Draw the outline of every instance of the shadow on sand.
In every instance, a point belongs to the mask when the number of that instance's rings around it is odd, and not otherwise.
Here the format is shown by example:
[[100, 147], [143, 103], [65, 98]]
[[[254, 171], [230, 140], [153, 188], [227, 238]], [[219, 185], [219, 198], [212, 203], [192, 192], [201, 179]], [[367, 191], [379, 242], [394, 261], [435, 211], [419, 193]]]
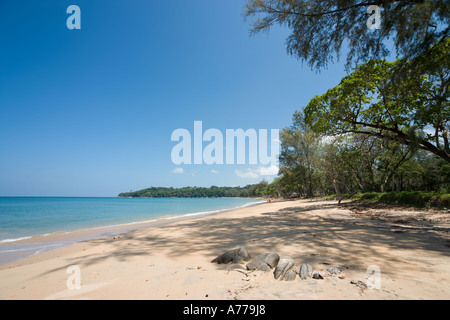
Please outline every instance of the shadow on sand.
[[[201, 252], [209, 262], [225, 251], [245, 246], [253, 256], [268, 251], [278, 252], [280, 256], [287, 255], [295, 259], [314, 260], [318, 261], [329, 258], [339, 265], [344, 265], [348, 262], [350, 254], [353, 261], [357, 258], [362, 264], [375, 258], [387, 260], [392, 264], [397, 263], [396, 250], [409, 250], [413, 256], [415, 252], [427, 251], [446, 256], [450, 256], [450, 250], [444, 236], [449, 230], [441, 230], [441, 232], [432, 232], [421, 230], [409, 230], [405, 232], [399, 232], [388, 225], [381, 227], [360, 220], [335, 218], [341, 214], [349, 216], [349, 211], [337, 205], [312, 202], [299, 207], [293, 207], [273, 212], [265, 212], [257, 216], [232, 218], [224, 214], [203, 219], [197, 219], [155, 227], [151, 232], [139, 230], [122, 236], [114, 241], [112, 236], [87, 242], [90, 247], [110, 243], [115, 248], [102, 254], [83, 255], [78, 258], [68, 261], [67, 265], [74, 264], [84, 267], [109, 259], [125, 262], [137, 256], [151, 256], [152, 252], [164, 251], [169, 258], [179, 258], [195, 252]], [[179, 229], [182, 236], [177, 236]], [[47, 272], [58, 271], [54, 269]]]

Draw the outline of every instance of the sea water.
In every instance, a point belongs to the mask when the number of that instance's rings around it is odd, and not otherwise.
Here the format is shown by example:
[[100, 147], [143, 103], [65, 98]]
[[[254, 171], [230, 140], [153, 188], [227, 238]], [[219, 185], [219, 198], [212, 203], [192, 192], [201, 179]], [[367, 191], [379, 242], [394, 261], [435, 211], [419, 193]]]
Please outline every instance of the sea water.
[[[61, 247], [71, 243], [34, 243], [16, 245], [18, 241], [38, 236], [71, 231], [116, 226], [131, 226], [160, 219], [168, 219], [185, 216], [200, 216], [261, 203], [261, 200], [242, 198], [128, 198], [106, 197], [0, 197], [0, 264], [14, 259], [5, 258], [9, 254], [23, 252], [24, 256]], [[15, 254], [15, 258], [19, 255]]]

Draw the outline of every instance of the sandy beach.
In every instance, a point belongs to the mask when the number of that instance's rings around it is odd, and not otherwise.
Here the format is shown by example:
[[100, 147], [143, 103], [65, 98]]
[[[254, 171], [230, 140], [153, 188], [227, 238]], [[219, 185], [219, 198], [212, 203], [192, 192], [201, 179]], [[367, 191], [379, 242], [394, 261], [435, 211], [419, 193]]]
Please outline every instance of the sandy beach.
[[[143, 228], [118, 236], [108, 236], [75, 244], [56, 250], [39, 254], [0, 266], [0, 299], [187, 299], [191, 300], [254, 299], [286, 300], [297, 299], [450, 299], [450, 219], [447, 211], [364, 207], [347, 204], [338, 205], [336, 201], [296, 200], [267, 203], [199, 218], [179, 221]], [[314, 279], [283, 281], [274, 279], [273, 271], [247, 271], [244, 264], [218, 264], [210, 262], [225, 251], [245, 247], [253, 257], [265, 252], [276, 252], [281, 258], [290, 257], [299, 265], [306, 262], [323, 275], [323, 279]], [[68, 289], [69, 266], [77, 266], [80, 272], [81, 288]], [[372, 286], [375, 273], [367, 272], [375, 267], [379, 269], [378, 286]], [[342, 272], [338, 275], [329, 274], [327, 268], [339, 268]]]

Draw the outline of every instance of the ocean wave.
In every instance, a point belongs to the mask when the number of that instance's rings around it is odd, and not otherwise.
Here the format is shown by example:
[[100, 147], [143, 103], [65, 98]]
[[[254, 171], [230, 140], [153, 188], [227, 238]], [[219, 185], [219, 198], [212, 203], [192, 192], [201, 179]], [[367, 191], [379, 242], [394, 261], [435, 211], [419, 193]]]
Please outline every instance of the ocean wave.
[[0, 240], [0, 244], [5, 243], [17, 242], [18, 241], [29, 239], [32, 237], [30, 236], [25, 236], [23, 237], [15, 238]]

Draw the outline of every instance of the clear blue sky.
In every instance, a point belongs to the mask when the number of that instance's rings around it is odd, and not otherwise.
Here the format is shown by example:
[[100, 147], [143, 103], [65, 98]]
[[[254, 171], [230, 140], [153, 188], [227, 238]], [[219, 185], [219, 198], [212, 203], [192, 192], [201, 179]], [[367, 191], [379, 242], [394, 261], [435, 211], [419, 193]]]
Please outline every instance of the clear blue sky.
[[[201, 120], [205, 129], [280, 129], [291, 124], [291, 115], [314, 96], [337, 84], [344, 75], [343, 63], [332, 66], [318, 74], [286, 53], [285, 40], [289, 31], [274, 27], [270, 33], [249, 37], [249, 22], [242, 17], [243, 0], [187, 0], [158, 1], [154, 0], [112, 1], [100, 0], [42, 1], [1, 0], [0, 8], [0, 196], [115, 196], [120, 192], [155, 186], [241, 186], [263, 180], [251, 174], [256, 169], [250, 165], [174, 165], [171, 160], [171, 150], [177, 144], [170, 140], [172, 132], [179, 127], [193, 131], [194, 120]], [[70, 30], [66, 28], [67, 6], [75, 4], [81, 8], [81, 30]]]

